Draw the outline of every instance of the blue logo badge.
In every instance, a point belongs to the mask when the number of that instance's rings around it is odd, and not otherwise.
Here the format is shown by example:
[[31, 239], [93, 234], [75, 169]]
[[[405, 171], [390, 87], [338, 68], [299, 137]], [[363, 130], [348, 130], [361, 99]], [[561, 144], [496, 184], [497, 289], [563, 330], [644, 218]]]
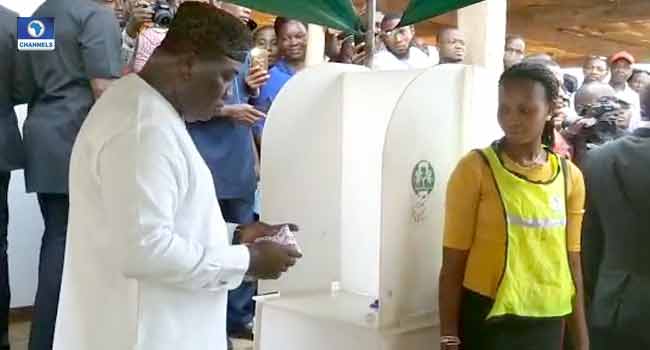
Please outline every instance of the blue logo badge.
[[54, 18], [50, 17], [17, 17], [17, 41], [18, 50], [23, 51], [51, 51], [55, 50], [55, 35]]

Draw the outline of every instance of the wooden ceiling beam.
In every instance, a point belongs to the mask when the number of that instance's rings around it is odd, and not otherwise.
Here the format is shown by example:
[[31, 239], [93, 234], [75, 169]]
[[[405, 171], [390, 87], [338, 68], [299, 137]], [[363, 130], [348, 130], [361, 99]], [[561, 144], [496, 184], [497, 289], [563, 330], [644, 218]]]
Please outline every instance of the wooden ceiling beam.
[[378, 0], [377, 3], [378, 10], [387, 13], [400, 13], [405, 11], [409, 3], [409, 0]]
[[630, 22], [650, 19], [650, 1], [644, 0], [593, 1], [593, 0], [588, 3], [584, 2], [577, 3], [574, 1], [568, 1], [564, 3], [541, 5], [538, 6], [530, 5], [526, 7], [511, 7], [508, 14], [509, 18], [517, 17], [526, 19], [531, 24], [549, 24], [586, 23], [599, 24], [625, 22]]
[[[565, 52], [567, 56], [581, 55], [583, 57], [593, 54], [598, 55], [607, 56], [623, 49], [628, 50], [639, 59], [644, 60], [650, 59], [650, 44], [639, 41], [626, 40], [622, 40], [605, 36], [595, 36], [587, 32], [582, 32], [579, 30], [574, 30], [562, 31], [554, 27], [549, 27], [542, 29], [538, 26], [532, 25], [522, 18], [512, 17], [509, 20], [509, 32], [522, 35], [530, 41], [534, 45], [529, 45], [533, 51], [540, 47], [544, 47], [557, 48], [557, 52]], [[564, 62], [564, 56], [557, 57], [560, 61]]]

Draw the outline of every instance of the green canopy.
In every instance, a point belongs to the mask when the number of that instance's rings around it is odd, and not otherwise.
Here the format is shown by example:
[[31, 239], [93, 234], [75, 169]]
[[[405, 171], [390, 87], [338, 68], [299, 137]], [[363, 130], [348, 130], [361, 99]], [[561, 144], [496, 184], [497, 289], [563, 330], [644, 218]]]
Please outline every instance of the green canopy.
[[320, 25], [349, 32], [361, 32], [361, 20], [356, 14], [351, 0], [227, 0], [229, 2], [252, 8], [259, 11], [275, 15], [294, 19], [309, 23]]
[[401, 21], [401, 25], [409, 25], [417, 23], [445, 13], [451, 11], [459, 9], [482, 1], [484, 0], [411, 0], [411, 1]]
[[[271, 14], [303, 21], [345, 31], [345, 32], [361, 34], [364, 26], [361, 19], [356, 13], [351, 0], [227, 0], [230, 2]], [[402, 20], [402, 25], [410, 25], [484, 0], [411, 0]]]

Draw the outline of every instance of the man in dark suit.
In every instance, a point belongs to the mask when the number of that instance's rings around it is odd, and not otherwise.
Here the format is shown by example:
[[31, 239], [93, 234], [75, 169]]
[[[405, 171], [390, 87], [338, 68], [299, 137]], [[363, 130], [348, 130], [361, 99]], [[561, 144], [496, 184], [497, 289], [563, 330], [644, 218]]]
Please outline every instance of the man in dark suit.
[[29, 97], [28, 84], [21, 80], [28, 77], [23, 70], [27, 67], [22, 64], [23, 58], [21, 53], [17, 52], [16, 23], [16, 13], [0, 5], [0, 157], [0, 350], [9, 349], [8, 338], [8, 316], [10, 304], [10, 293], [8, 267], [7, 250], [8, 239], [7, 235], [8, 221], [8, 208], [7, 197], [11, 171], [23, 167], [24, 156], [21, 138], [15, 113], [13, 107], [18, 104], [27, 102]]
[[[650, 349], [650, 333], [647, 328], [650, 322], [650, 123], [647, 118], [633, 134], [603, 146], [589, 153], [584, 165], [588, 196], [583, 238], [583, 250], [586, 290], [590, 298], [589, 317], [593, 349], [618, 349], [635, 350]], [[650, 113], [650, 88], [642, 93], [642, 108]]]
[[103, 93], [113, 79], [119, 78], [121, 68], [120, 51], [121, 43], [119, 27], [113, 12], [102, 5], [99, 0], [46, 0], [34, 13], [34, 17], [55, 17], [56, 51], [28, 53], [30, 68], [35, 93], [29, 104], [29, 111], [23, 130], [25, 153], [25, 174], [27, 191], [37, 193], [45, 227], [40, 254], [38, 287], [35, 300], [29, 350], [50, 350], [55, 326], [64, 257], [69, 207], [68, 196], [68, 175], [71, 150], [82, 124], [95, 100]]

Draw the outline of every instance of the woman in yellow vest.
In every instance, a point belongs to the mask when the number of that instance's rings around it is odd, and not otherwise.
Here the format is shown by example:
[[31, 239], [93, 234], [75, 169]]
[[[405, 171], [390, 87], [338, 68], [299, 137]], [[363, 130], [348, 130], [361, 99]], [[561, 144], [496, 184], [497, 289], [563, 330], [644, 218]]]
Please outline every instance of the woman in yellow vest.
[[562, 346], [565, 320], [577, 350], [589, 350], [589, 342], [584, 313], [580, 247], [580, 239], [585, 192], [582, 174], [576, 166], [552, 152], [553, 134], [552, 108], [559, 91], [559, 84], [552, 72], [541, 64], [523, 63], [514, 66], [503, 74], [500, 81], [498, 121], [506, 136], [483, 150], [473, 151], [460, 161], [448, 184], [443, 261], [440, 282], [441, 349], [486, 350], [559, 350]]

